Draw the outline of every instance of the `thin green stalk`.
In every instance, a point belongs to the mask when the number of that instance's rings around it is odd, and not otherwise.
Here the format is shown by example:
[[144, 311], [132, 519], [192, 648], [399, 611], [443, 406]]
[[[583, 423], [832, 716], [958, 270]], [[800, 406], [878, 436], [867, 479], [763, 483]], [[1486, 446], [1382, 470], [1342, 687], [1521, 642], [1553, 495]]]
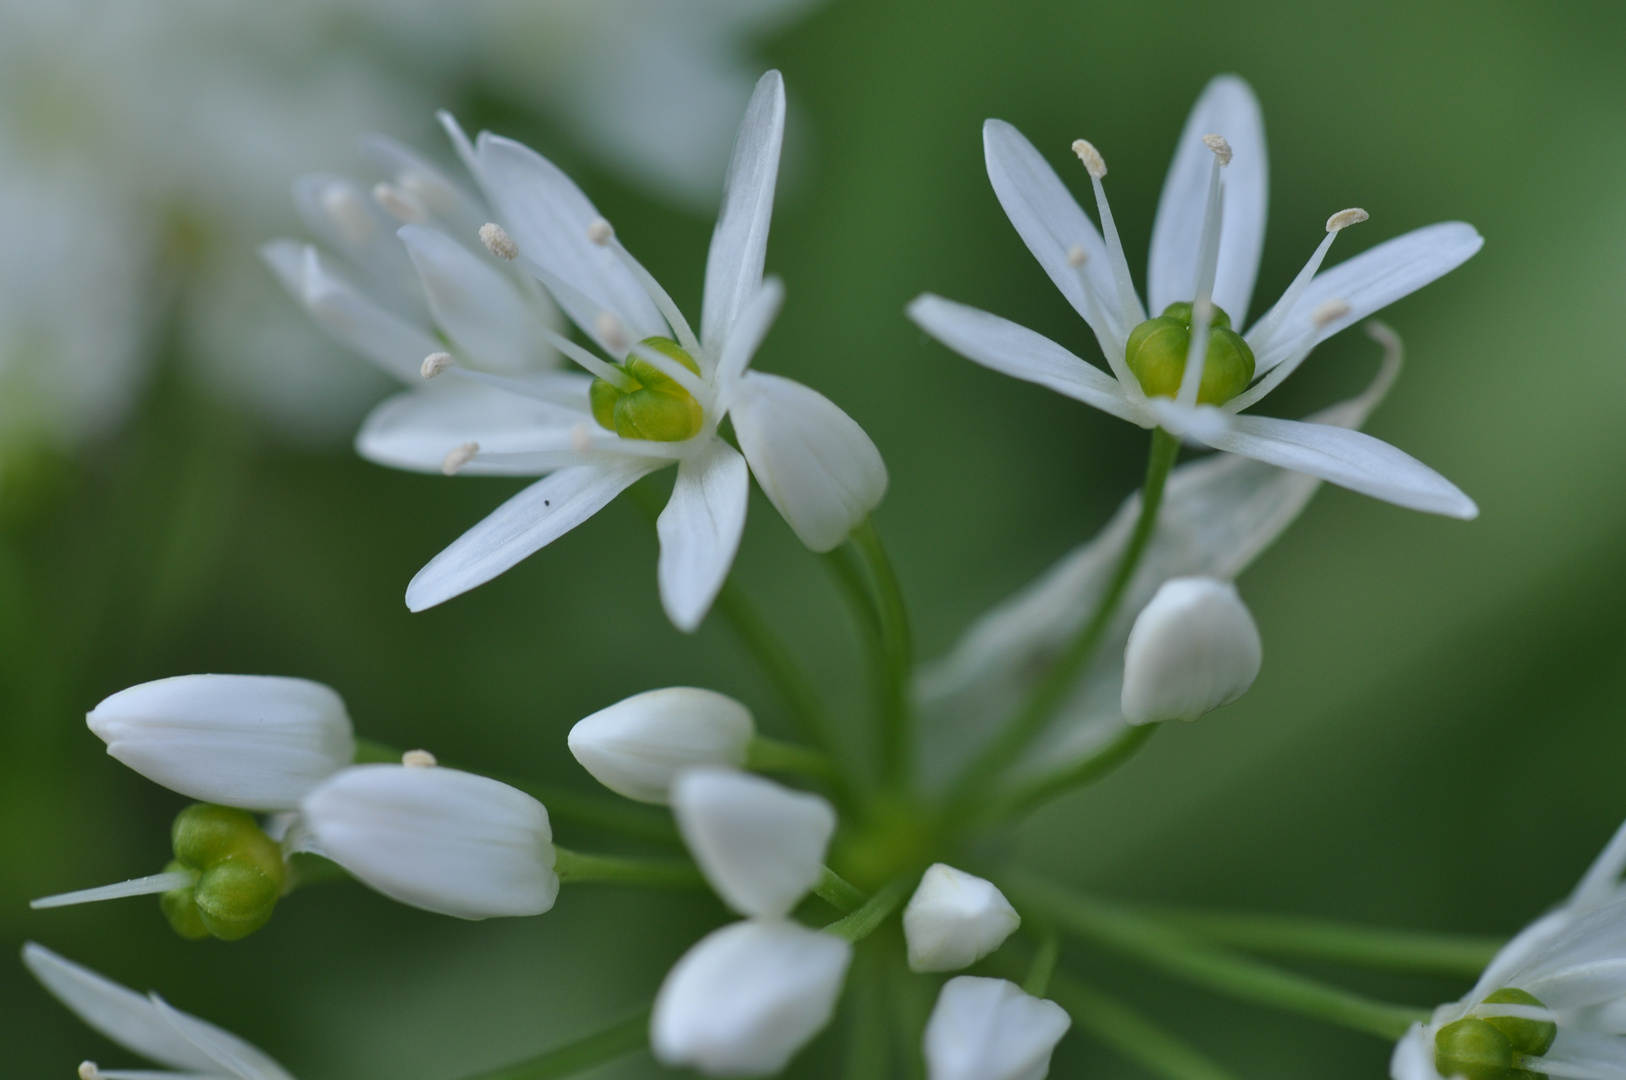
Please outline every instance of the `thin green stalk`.
[[1412, 1023], [1429, 1018], [1429, 1011], [1379, 1001], [1213, 947], [1147, 916], [1099, 899], [1074, 893], [1028, 875], [1014, 875], [1002, 886], [1020, 909], [1030, 909], [1053, 920], [1060, 928], [1097, 944], [1135, 958], [1176, 977], [1240, 999], [1295, 1012], [1391, 1040], [1403, 1034]]
[[1024, 992], [1035, 997], [1044, 997], [1054, 974], [1059, 957], [1060, 940], [1056, 934], [1048, 933], [1043, 938], [1037, 950], [1021, 985]]
[[864, 905], [867, 899], [863, 892], [842, 878], [828, 867], [824, 867], [819, 881], [811, 891], [845, 914], [854, 912]]
[[680, 888], [701, 887], [706, 883], [693, 864], [676, 860], [653, 860], [580, 853], [555, 845], [556, 859], [554, 870], [562, 883], [574, 884], [587, 883], [615, 884], [659, 888]]
[[1168, 925], [1217, 944], [1276, 956], [1323, 961], [1370, 969], [1412, 974], [1477, 977], [1506, 942], [1503, 938], [1390, 930], [1304, 917], [1208, 911], [1185, 908], [1142, 908], [1143, 912]]
[[880, 614], [876, 608], [873, 595], [869, 587], [865, 570], [852, 545], [844, 544], [824, 554], [824, 559], [868, 644], [878, 653], [880, 637]]
[[824, 927], [824, 931], [855, 943], [873, 933], [900, 904], [909, 891], [911, 877], [901, 876], [888, 883], [880, 889], [855, 911], [834, 923]]
[[749, 769], [761, 772], [788, 773], [832, 782], [838, 773], [834, 763], [825, 753], [795, 744], [756, 735], [747, 746], [745, 766]]
[[993, 805], [987, 812], [987, 817], [994, 820], [1004, 820], [1024, 815], [1058, 796], [1101, 779], [1135, 756], [1150, 738], [1159, 725], [1147, 724], [1127, 727], [1110, 741], [1086, 757], [1064, 769], [1048, 773], [1020, 785]]
[[1050, 722], [1067, 697], [1110, 622], [1153, 535], [1166, 481], [1178, 454], [1179, 441], [1159, 427], [1153, 433], [1139, 518], [1114, 574], [1093, 615], [1081, 627], [1017, 713], [962, 772], [950, 789], [951, 803], [976, 797], [997, 774], [1013, 763]]
[[1167, 1080], [1235, 1080], [1234, 1076], [1177, 1037], [1115, 999], [1059, 971], [1052, 980], [1051, 995], [1083, 1029], [1124, 1056]]
[[874, 587], [879, 618], [884, 677], [881, 682], [881, 756], [883, 776], [894, 785], [902, 783], [909, 773], [912, 749], [912, 707], [910, 689], [913, 664], [913, 645], [906, 607], [898, 580], [872, 519], [866, 518], [852, 533], [851, 540], [867, 567]]
[[641, 1012], [599, 1032], [556, 1048], [533, 1058], [469, 1078], [469, 1080], [564, 1080], [648, 1047], [649, 1009]]
[[878, 949], [862, 950], [855, 958], [847, 998], [847, 1024], [849, 1035], [845, 1053], [844, 1080], [888, 1080], [892, 1075], [891, 1033], [887, 1021], [887, 995], [885, 991], [885, 954]]

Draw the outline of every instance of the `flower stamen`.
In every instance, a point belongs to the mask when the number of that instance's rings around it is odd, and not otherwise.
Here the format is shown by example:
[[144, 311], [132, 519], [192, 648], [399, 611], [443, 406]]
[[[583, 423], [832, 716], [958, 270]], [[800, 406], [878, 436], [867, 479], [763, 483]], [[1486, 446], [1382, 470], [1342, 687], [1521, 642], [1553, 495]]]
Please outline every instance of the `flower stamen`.
[[322, 193], [319, 200], [322, 210], [345, 244], [351, 247], [359, 247], [373, 238], [375, 227], [373, 216], [359, 195], [348, 184], [336, 182], [328, 185]]
[[1195, 407], [1206, 359], [1213, 316], [1212, 294], [1216, 278], [1220, 238], [1223, 226], [1223, 201], [1224, 185], [1220, 173], [1233, 157], [1229, 145], [1220, 135], [1204, 136], [1204, 143], [1216, 155], [1210, 174], [1208, 192], [1198, 250], [1195, 296], [1193, 302], [1191, 337], [1185, 370], [1176, 401], [1187, 408]]
[[449, 352], [440, 351], [428, 355], [423, 361], [420, 368], [420, 374], [425, 380], [434, 378], [455, 365], [455, 360]]
[[442, 462], [442, 472], [448, 476], [453, 476], [478, 455], [480, 448], [479, 443], [470, 441], [459, 445], [448, 452]]
[[389, 183], [379, 182], [372, 190], [373, 200], [384, 210], [397, 220], [405, 224], [423, 224], [431, 218], [428, 209], [419, 199], [405, 191]]
[[1094, 146], [1085, 139], [1077, 139], [1072, 145], [1073, 152], [1080, 158], [1090, 176], [1119, 302], [1119, 336], [1124, 335], [1131, 328], [1145, 320], [1145, 314], [1134, 288], [1126, 256], [1110, 210], [1102, 181], [1107, 171], [1104, 161]]
[[671, 297], [653, 276], [615, 237], [614, 231], [607, 219], [599, 218], [588, 225], [587, 236], [592, 243], [609, 248], [630, 272], [653, 302], [674, 332], [685, 351], [705, 363], [704, 354], [697, 337]]
[[1344, 228], [1368, 220], [1369, 214], [1361, 208], [1349, 208], [1332, 215], [1326, 223], [1326, 235], [1308, 261], [1278, 301], [1256, 325], [1248, 335], [1250, 345], [1258, 356], [1264, 357], [1271, 344], [1271, 340], [1321, 266], [1335, 238]]
[[434, 754], [424, 749], [415, 749], [403, 752], [401, 762], [404, 767], [411, 768], [428, 768], [436, 766], [438, 762]]
[[519, 248], [508, 233], [499, 225], [488, 222], [480, 227], [478, 234], [482, 243], [492, 255], [506, 261], [512, 261], [519, 256]]

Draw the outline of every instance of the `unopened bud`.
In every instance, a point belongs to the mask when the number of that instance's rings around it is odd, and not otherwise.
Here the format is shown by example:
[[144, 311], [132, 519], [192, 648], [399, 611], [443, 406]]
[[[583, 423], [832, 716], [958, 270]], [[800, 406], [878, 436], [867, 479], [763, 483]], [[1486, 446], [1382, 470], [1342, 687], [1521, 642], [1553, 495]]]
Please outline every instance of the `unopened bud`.
[[491, 254], [506, 261], [512, 261], [519, 256], [519, 248], [508, 233], [500, 226], [494, 223], [485, 223], [479, 230], [478, 234], [482, 243]]
[[745, 763], [747, 747], [755, 733], [751, 712], [736, 700], [714, 691], [687, 687], [672, 687], [638, 694], [599, 711], [575, 724], [568, 737], [569, 748], [580, 764], [600, 782], [618, 794], [643, 802], [665, 804], [669, 799], [671, 784], [680, 770], [699, 765], [739, 766]]
[[923, 1047], [931, 1080], [1031, 1080], [1047, 1075], [1052, 1051], [1071, 1025], [1071, 1017], [1053, 1002], [1030, 996], [1010, 981], [959, 975], [944, 984], [926, 1027]]
[[927, 869], [903, 914], [909, 966], [915, 972], [936, 972], [962, 969], [993, 952], [1020, 926], [1021, 918], [998, 888], [990, 882], [958, 870], [940, 862]]
[[1102, 157], [1090, 141], [1079, 139], [1074, 141], [1071, 148], [1084, 165], [1090, 176], [1095, 179], [1104, 178], [1107, 173], [1107, 168]]
[[1261, 666], [1262, 648], [1256, 624], [1231, 583], [1209, 578], [1191, 577], [1167, 579], [1135, 620], [1126, 645], [1121, 703], [1124, 719], [1133, 724], [1178, 719], [1193, 721], [1207, 712], [1237, 700], [1251, 686]]

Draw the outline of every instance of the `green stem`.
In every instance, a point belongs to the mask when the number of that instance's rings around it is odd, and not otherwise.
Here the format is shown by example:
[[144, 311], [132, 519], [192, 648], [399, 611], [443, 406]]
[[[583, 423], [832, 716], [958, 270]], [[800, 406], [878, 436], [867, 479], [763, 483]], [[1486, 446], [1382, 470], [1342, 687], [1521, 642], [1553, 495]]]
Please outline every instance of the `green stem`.
[[1012, 764], [1053, 719], [1057, 710], [1064, 704], [1087, 660], [1091, 657], [1110, 622], [1153, 535], [1166, 481], [1178, 454], [1179, 441], [1159, 427], [1153, 433], [1138, 521], [1110, 582], [1094, 612], [1053, 663], [1020, 710], [963, 771], [950, 790], [951, 802], [976, 798], [997, 774]]
[[1148, 1070], [1169, 1080], [1235, 1080], [1232, 1075], [1177, 1037], [1115, 999], [1063, 973], [1057, 973], [1053, 979], [1052, 996], [1072, 1017], [1077, 1024], [1097, 1039]]
[[863, 906], [867, 898], [863, 892], [843, 879], [828, 867], [824, 867], [820, 881], [811, 889], [814, 893], [829, 903], [839, 911], [850, 914]]
[[900, 904], [909, 891], [911, 877], [903, 876], [891, 881], [880, 889], [855, 911], [840, 920], [825, 927], [824, 931], [855, 943], [873, 933]]
[[880, 615], [876, 608], [863, 565], [851, 545], [844, 544], [824, 554], [825, 565], [831, 570], [868, 646], [878, 655], [880, 650]]
[[844, 1080], [887, 1080], [894, 1075], [892, 1070], [891, 1035], [888, 1023], [884, 965], [887, 958], [881, 950], [864, 950], [855, 957], [847, 1002], [848, 1044], [845, 1051]]
[[1276, 956], [1333, 962], [1358, 967], [1411, 974], [1477, 977], [1506, 943], [1502, 938], [1389, 930], [1303, 917], [1206, 911], [1181, 908], [1141, 910], [1163, 923], [1218, 944]]
[[898, 580], [872, 519], [867, 518], [851, 533], [851, 540], [867, 566], [874, 585], [879, 622], [884, 677], [881, 681], [881, 755], [883, 776], [894, 785], [900, 785], [907, 777], [911, 763], [912, 711], [910, 690], [913, 662], [913, 645], [906, 607]]
[[1213, 947], [1156, 920], [1102, 900], [1074, 893], [1027, 875], [1012, 875], [1003, 888], [1019, 907], [1033, 909], [1071, 933], [1147, 963], [1173, 976], [1237, 998], [1303, 1014], [1390, 1040], [1400, 1037], [1412, 1023], [1429, 1018], [1429, 1011], [1379, 1001]]
[[1055, 933], [1047, 933], [1036, 951], [1027, 973], [1021, 985], [1024, 992], [1035, 997], [1044, 997], [1054, 974], [1059, 957], [1060, 939]]
[[555, 845], [556, 860], [554, 869], [562, 883], [572, 884], [593, 883], [627, 885], [658, 888], [686, 888], [704, 886], [704, 879], [692, 864], [675, 860], [651, 860], [580, 853]]
[[795, 744], [756, 735], [747, 746], [745, 766], [753, 771], [794, 774], [826, 781], [833, 781], [838, 773], [834, 763], [825, 753]]
[[1101, 779], [1135, 756], [1150, 738], [1159, 725], [1147, 724], [1127, 727], [1110, 741], [1089, 755], [1066, 768], [1048, 773], [1020, 785], [988, 810], [987, 817], [995, 819], [1007, 819], [1024, 815], [1056, 797]]
[[648, 1043], [649, 1009], [594, 1034], [556, 1048], [531, 1059], [478, 1075], [468, 1080], [560, 1080], [577, 1075], [645, 1048]]

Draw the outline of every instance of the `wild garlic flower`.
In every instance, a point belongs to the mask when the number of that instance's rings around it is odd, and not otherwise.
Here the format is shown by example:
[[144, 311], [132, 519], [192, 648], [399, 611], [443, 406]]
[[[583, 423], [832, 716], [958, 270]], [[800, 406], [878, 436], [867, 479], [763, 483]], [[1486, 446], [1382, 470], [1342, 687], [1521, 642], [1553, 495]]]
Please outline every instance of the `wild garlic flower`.
[[582, 719], [570, 731], [567, 744], [578, 762], [605, 787], [632, 800], [660, 804], [668, 803], [673, 780], [683, 770], [702, 765], [743, 766], [756, 728], [750, 711], [738, 701], [714, 691], [690, 687], [669, 687], [637, 694]]
[[958, 975], [944, 984], [927, 1025], [923, 1042], [929, 1080], [1040, 1080], [1047, 1075], [1053, 1049], [1071, 1026], [1071, 1017], [1056, 1003], [1031, 996], [1007, 980]]
[[927, 869], [904, 911], [902, 918], [910, 969], [918, 973], [959, 970], [994, 952], [1020, 925], [1022, 919], [995, 884], [939, 862]]
[[1138, 724], [1175, 719], [1190, 721], [1240, 698], [1251, 686], [1261, 667], [1262, 647], [1257, 626], [1232, 583], [1207, 577], [1170, 577], [1136, 617], [1125, 647], [1121, 707], [1127, 723]]
[[1439, 1006], [1428, 1023], [1414, 1025], [1398, 1043], [1390, 1063], [1393, 1080], [1437, 1080], [1458, 1076], [1473, 1080], [1526, 1080], [1533, 1075], [1579, 1080], [1608, 1080], [1626, 1075], [1626, 888], [1619, 879], [1626, 866], [1626, 825], [1622, 825], [1565, 902], [1530, 925], [1499, 951], [1470, 992], [1459, 1001]]
[[95, 1031], [135, 1053], [174, 1071], [104, 1070], [90, 1060], [79, 1065], [78, 1076], [84, 1080], [294, 1080], [289, 1073], [259, 1049], [220, 1028], [173, 1008], [156, 993], [142, 996], [33, 942], [23, 946], [22, 960], [42, 985]]
[[1208, 85], [1188, 119], [1163, 189], [1152, 237], [1148, 277], [1151, 318], [1134, 287], [1102, 183], [1107, 169], [1098, 151], [1083, 139], [1074, 144], [1094, 188], [1102, 229], [1098, 231], [1039, 152], [1012, 125], [989, 119], [982, 132], [989, 178], [1010, 220], [1057, 287], [1090, 326], [1112, 371], [1109, 375], [1035, 332], [988, 313], [925, 293], [910, 305], [909, 314], [923, 329], [969, 359], [1009, 375], [1035, 382], [1145, 428], [1159, 427], [1192, 442], [1312, 475], [1401, 506], [1461, 518], [1477, 516], [1477, 506], [1450, 482], [1398, 449], [1362, 433], [1338, 427], [1243, 414], [1291, 374], [1319, 342], [1454, 269], [1480, 249], [1483, 240], [1471, 226], [1456, 221], [1433, 225], [1396, 237], [1321, 274], [1321, 264], [1339, 231], [1368, 218], [1364, 210], [1348, 209], [1329, 217], [1326, 236], [1280, 300], [1243, 335], [1266, 225], [1267, 173], [1262, 118], [1252, 90], [1236, 76], [1219, 76]]

